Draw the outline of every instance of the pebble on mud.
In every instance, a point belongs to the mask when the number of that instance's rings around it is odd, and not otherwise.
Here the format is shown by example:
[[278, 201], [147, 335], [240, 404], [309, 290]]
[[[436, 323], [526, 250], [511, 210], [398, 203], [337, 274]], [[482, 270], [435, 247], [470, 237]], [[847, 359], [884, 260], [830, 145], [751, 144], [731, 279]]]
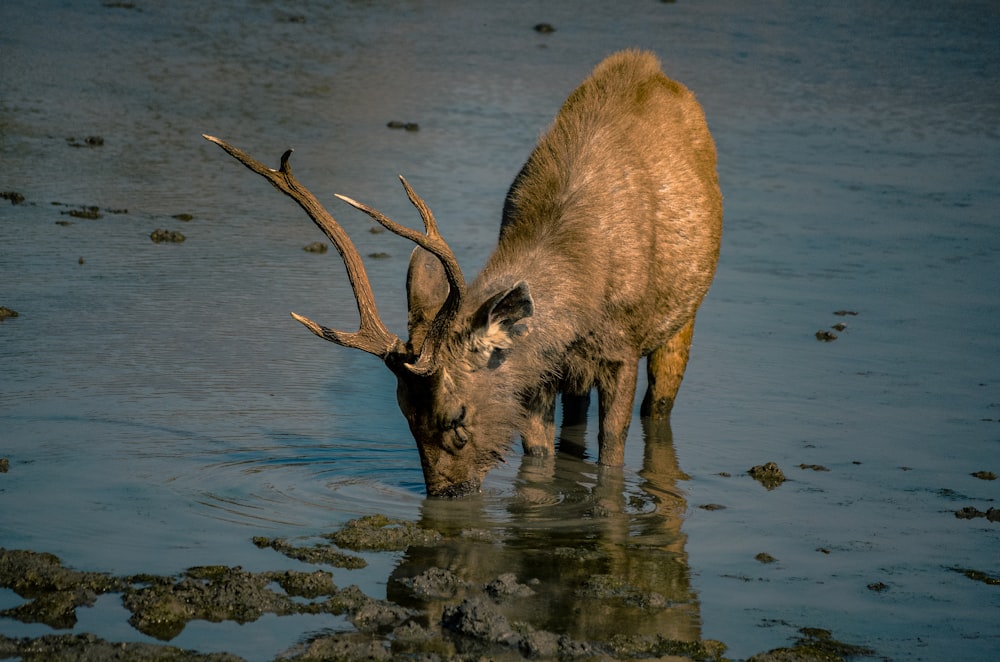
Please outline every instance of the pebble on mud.
[[24, 195], [18, 192], [14, 191], [5, 191], [0, 193], [0, 199], [5, 199], [11, 202], [12, 205], [17, 205], [23, 203], [25, 199]]
[[829, 472], [830, 470], [826, 467], [822, 465], [814, 464], [806, 464], [804, 463], [799, 465], [799, 468], [803, 470], [811, 469], [811, 470], [819, 472]]
[[543, 23], [545, 22], [536, 24], [533, 28], [536, 32], [543, 34], [550, 34], [556, 31], [555, 27], [549, 23]]
[[763, 564], [769, 564], [777, 562], [777, 559], [771, 555], [765, 552], [762, 552], [755, 555], [754, 559]]
[[9, 466], [10, 466], [8, 458], [0, 458], [0, 473], [7, 473], [9, 470]]
[[833, 332], [821, 329], [821, 330], [816, 331], [815, 336], [818, 341], [827, 342], [831, 342], [837, 339], [837, 335]]
[[19, 316], [18, 312], [12, 309], [0, 305], [0, 322], [1, 322], [8, 318], [14, 318]]
[[757, 465], [748, 470], [748, 474], [769, 490], [773, 490], [786, 480], [785, 475], [775, 462], [769, 462], [763, 465]]
[[150, 235], [151, 240], [155, 243], [180, 243], [185, 241], [186, 237], [181, 232], [161, 229], [157, 228]]
[[997, 479], [997, 474], [991, 471], [977, 471], [969, 475], [982, 480], [992, 481]]
[[194, 215], [187, 213], [180, 213], [172, 216], [175, 219], [184, 222], [189, 222], [194, 219]]

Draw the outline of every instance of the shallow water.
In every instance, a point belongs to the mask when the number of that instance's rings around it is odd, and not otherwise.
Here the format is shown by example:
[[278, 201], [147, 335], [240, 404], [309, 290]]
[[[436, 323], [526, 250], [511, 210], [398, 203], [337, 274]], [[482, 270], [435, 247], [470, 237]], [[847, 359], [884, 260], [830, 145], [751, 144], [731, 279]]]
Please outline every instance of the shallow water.
[[[895, 659], [988, 659], [1000, 644], [1000, 591], [954, 571], [969, 568], [1000, 577], [1000, 524], [953, 517], [961, 506], [995, 507], [1000, 485], [970, 476], [977, 470], [1000, 471], [1000, 296], [996, 288], [1000, 258], [999, 11], [994, 3], [634, 3], [500, 3], [140, 2], [129, 8], [92, 2], [7, 0], [0, 9], [0, 189], [25, 195], [19, 206], [0, 200], [0, 303], [21, 314], [0, 324], [0, 454], [11, 466], [0, 478], [0, 546], [53, 552], [78, 569], [172, 574], [197, 564], [224, 564], [259, 570], [300, 565], [248, 543], [254, 534], [305, 539], [370, 513], [499, 531], [505, 542], [490, 555], [443, 549], [451, 564], [471, 574], [509, 567], [523, 580], [539, 573], [549, 591], [529, 607], [533, 618], [569, 613], [557, 587], [585, 581], [580, 575], [532, 564], [532, 550], [555, 544], [611, 549], [618, 564], [601, 571], [657, 587], [675, 602], [647, 627], [724, 641], [735, 659], [786, 644], [800, 626], [816, 626]], [[336, 256], [301, 251], [322, 236], [295, 206], [199, 136], [211, 132], [272, 163], [291, 145], [296, 172], [351, 232], [362, 254], [387, 252], [367, 264], [383, 317], [393, 330], [406, 326], [402, 286], [409, 249], [404, 240], [367, 232], [370, 223], [331, 197], [342, 191], [414, 226], [418, 223], [394, 177], [402, 172], [431, 205], [469, 275], [493, 246], [505, 188], [567, 93], [610, 51], [629, 46], [651, 47], [702, 102], [717, 142], [727, 221], [719, 272], [699, 319], [691, 363], [672, 422], [671, 438], [633, 424], [623, 473], [608, 477], [594, 465], [595, 435], [588, 436], [590, 458], [537, 467], [514, 453], [470, 506], [425, 501], [418, 458], [393, 394], [394, 380], [375, 358], [320, 342], [286, 316], [291, 309], [338, 328], [356, 324], [352, 298]], [[310, 632], [349, 625], [291, 616], [244, 625], [195, 623], [171, 644], [268, 660]], [[396, 580], [432, 561], [414, 554], [370, 554], [367, 570], [335, 572], [335, 581], [383, 598]], [[78, 629], [116, 640], [143, 640], [113, 597], [80, 612]], [[550, 620], [545, 627], [575, 633], [608, 627], [620, 614]], [[769, 492], [744, 473], [766, 461], [777, 461], [791, 480]], [[22, 637], [50, 630], [0, 618], [0, 633]], [[182, 231], [183, 244], [153, 244], [148, 236], [156, 227]], [[82, 205], [101, 207], [102, 219], [79, 219], [63, 214]], [[814, 332], [846, 322], [834, 343], [817, 342]], [[389, 120], [418, 122], [418, 132], [389, 130]], [[531, 30], [541, 20], [557, 27], [549, 36]], [[0, 609], [21, 601], [0, 589]], [[103, 146], [79, 146], [89, 136], [103, 137]]]

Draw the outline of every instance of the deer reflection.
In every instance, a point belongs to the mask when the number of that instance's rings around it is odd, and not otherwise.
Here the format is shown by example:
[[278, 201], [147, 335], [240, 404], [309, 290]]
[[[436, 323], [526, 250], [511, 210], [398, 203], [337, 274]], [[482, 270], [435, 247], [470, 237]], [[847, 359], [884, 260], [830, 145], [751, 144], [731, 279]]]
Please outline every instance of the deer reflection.
[[[410, 547], [390, 578], [388, 592], [393, 601], [425, 610], [431, 623], [439, 619], [443, 609], [464, 597], [483, 593], [483, 588], [507, 573], [513, 573], [518, 591], [493, 596], [508, 619], [579, 640], [605, 640], [613, 636], [654, 634], [686, 642], [700, 639], [700, 619], [697, 598], [691, 586], [682, 524], [686, 503], [676, 483], [686, 478], [678, 468], [669, 421], [642, 420], [645, 450], [639, 485], [620, 468], [600, 466], [586, 459], [581, 430], [564, 430], [560, 452], [547, 458], [524, 456], [516, 480], [515, 495], [494, 499], [487, 495], [463, 500], [428, 500], [423, 504], [421, 525], [442, 532], [447, 538], [434, 547]], [[414, 590], [414, 578], [431, 574], [438, 567], [456, 580], [431, 591]]]

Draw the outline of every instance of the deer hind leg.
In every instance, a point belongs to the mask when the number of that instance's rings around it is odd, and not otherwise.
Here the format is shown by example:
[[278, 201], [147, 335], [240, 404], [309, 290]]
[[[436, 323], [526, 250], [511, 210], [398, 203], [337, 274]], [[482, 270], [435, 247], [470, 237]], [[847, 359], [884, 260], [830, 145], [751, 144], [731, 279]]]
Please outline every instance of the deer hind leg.
[[694, 326], [693, 316], [669, 341], [652, 352], [647, 358], [648, 387], [640, 410], [641, 416], [656, 419], [665, 419], [669, 418], [676, 396], [684, 375], [689, 356]]

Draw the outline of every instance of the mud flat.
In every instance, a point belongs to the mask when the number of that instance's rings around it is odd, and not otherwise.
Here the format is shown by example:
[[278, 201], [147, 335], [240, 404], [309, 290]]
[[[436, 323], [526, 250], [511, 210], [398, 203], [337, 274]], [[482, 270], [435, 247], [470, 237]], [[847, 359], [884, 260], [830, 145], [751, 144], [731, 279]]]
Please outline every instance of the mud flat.
[[[481, 551], [496, 542], [470, 531], [448, 535], [413, 523], [376, 515], [353, 520], [324, 538], [332, 542], [299, 547], [278, 539], [255, 538], [252, 543], [321, 567], [310, 571], [252, 571], [221, 565], [190, 568], [178, 576], [136, 575], [121, 577], [67, 568], [56, 556], [42, 552], [0, 549], [0, 584], [26, 599], [22, 605], [0, 612], [0, 616], [67, 630], [77, 623], [77, 609], [92, 606], [99, 594], [116, 593], [132, 615], [128, 622], [140, 632], [165, 642], [175, 638], [192, 621], [248, 623], [266, 615], [325, 614], [346, 616], [354, 630], [312, 636], [284, 652], [279, 659], [301, 660], [410, 659], [416, 660], [537, 659], [584, 660], [615, 659], [726, 660], [723, 642], [704, 640], [685, 641], [658, 634], [615, 634], [587, 639], [558, 633], [532, 622], [523, 605], [547, 589], [538, 579], [504, 571], [482, 582], [467, 579], [434, 564], [414, 575], [399, 574], [390, 579], [390, 600], [372, 599], [355, 586], [339, 588], [327, 567], [360, 567], [350, 551], [411, 552], [415, 558], [440, 547]], [[18, 638], [0, 636], [0, 658], [98, 660], [242, 660], [228, 653], [207, 654], [163, 644], [112, 642], [87, 633]], [[640, 617], [670, 608], [667, 597], [615, 575], [596, 575], [574, 588], [574, 594], [590, 603], [625, 607]], [[791, 646], [762, 653], [752, 660], [835, 660], [874, 656], [873, 650], [836, 641], [828, 630], [806, 628]], [[548, 554], [550, 562], [565, 562], [572, 557], [584, 564], [601, 554], [555, 547]]]

